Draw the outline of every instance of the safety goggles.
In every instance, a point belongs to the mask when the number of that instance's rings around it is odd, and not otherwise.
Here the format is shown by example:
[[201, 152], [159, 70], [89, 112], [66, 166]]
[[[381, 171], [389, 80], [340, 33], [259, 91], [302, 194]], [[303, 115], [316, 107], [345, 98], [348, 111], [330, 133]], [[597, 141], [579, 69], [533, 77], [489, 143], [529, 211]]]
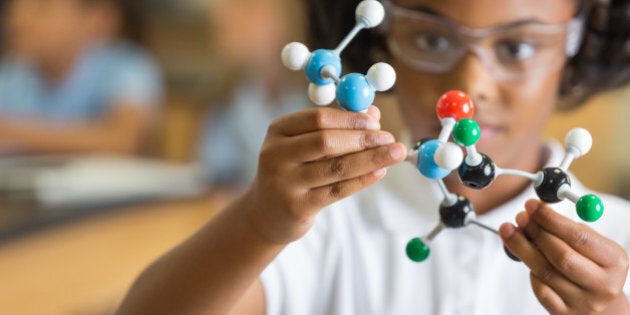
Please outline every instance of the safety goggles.
[[393, 55], [415, 70], [428, 73], [445, 73], [453, 69], [468, 52], [474, 53], [488, 71], [492, 73], [497, 80], [516, 81], [534, 78], [558, 69], [564, 65], [567, 59], [575, 55], [580, 45], [583, 24], [581, 17], [575, 17], [563, 24], [545, 24], [535, 21], [524, 21], [519, 23], [480, 29], [472, 29], [457, 24], [446, 18], [418, 10], [404, 8], [385, 1], [388, 18], [388, 45]]

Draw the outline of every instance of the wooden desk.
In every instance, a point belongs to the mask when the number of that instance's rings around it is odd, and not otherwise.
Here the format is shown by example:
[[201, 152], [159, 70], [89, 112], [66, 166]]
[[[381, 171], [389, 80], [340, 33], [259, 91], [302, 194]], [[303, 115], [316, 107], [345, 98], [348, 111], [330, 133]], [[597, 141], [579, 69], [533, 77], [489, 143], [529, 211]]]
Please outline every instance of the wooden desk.
[[138, 274], [151, 262], [199, 228], [213, 215], [221, 202], [208, 196], [192, 200], [174, 201], [137, 206], [82, 220], [34, 234], [0, 245], [0, 314], [111, 314], [115, 309]]

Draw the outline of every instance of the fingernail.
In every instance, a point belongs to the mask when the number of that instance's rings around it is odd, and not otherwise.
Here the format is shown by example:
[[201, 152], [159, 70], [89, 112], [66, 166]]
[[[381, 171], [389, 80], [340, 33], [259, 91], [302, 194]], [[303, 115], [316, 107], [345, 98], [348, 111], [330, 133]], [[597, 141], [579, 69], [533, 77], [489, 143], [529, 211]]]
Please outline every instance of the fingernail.
[[518, 225], [518, 226], [522, 228], [526, 226], [529, 222], [529, 218], [526, 212], [521, 212], [517, 214], [516, 218], [516, 222]]
[[388, 133], [383, 133], [378, 136], [377, 141], [379, 145], [383, 145], [390, 144], [395, 142], [394, 136]]
[[367, 120], [366, 129], [371, 130], [380, 130], [380, 122], [377, 120], [373, 119], [369, 119]]
[[381, 114], [379, 108], [373, 105], [371, 105], [368, 109], [367, 114], [376, 119], [376, 120], [380, 120], [381, 116]]
[[377, 177], [381, 177], [385, 175], [387, 170], [386, 168], [383, 168], [373, 171], [373, 176]]
[[531, 201], [526, 202], [525, 207], [526, 211], [530, 216], [534, 213], [539, 209], [541, 205], [539, 201], [529, 200]]
[[389, 152], [392, 159], [396, 160], [404, 157], [406, 153], [404, 147], [400, 145], [394, 145], [390, 147]]
[[502, 238], [507, 239], [511, 237], [515, 232], [516, 231], [514, 226], [513, 225], [509, 223], [504, 223], [506, 224], [501, 225], [499, 229], [499, 232]]

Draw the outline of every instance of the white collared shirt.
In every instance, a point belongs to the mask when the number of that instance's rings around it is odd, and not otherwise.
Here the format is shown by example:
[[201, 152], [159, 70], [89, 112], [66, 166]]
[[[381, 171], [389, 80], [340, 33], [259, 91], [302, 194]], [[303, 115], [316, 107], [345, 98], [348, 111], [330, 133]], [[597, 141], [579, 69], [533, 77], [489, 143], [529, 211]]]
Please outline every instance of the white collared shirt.
[[[301, 239], [289, 245], [261, 275], [265, 293], [267, 314], [331, 315], [412, 314], [520, 315], [547, 314], [534, 295], [530, 284], [529, 271], [523, 263], [512, 261], [505, 255], [501, 239], [494, 233], [472, 226], [456, 229], [446, 229], [431, 242], [431, 255], [422, 263], [413, 263], [405, 256], [405, 246], [411, 238], [426, 235], [439, 222], [438, 210], [442, 197], [435, 182], [423, 178], [410, 163], [391, 166], [384, 180], [323, 210], [318, 216], [312, 229]], [[603, 217], [595, 223], [590, 224], [595, 230], [616, 241], [630, 252], [630, 201], [599, 193], [606, 207]], [[477, 218], [484, 223], [495, 228], [504, 222], [511, 222], [527, 200], [537, 196], [531, 187], [509, 202]], [[557, 211], [577, 221], [574, 204], [568, 200], [551, 206]], [[563, 155], [562, 147], [557, 143], [550, 143], [552, 154], [548, 164], [557, 166]], [[590, 193], [575, 178], [571, 186], [579, 195]], [[624, 291], [629, 295], [629, 280]]]

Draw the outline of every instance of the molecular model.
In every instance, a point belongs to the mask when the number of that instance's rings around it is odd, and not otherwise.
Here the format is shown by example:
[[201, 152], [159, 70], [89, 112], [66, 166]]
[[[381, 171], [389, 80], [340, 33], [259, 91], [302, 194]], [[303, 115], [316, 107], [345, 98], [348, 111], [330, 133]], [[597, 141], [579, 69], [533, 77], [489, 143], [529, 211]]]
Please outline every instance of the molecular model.
[[[449, 91], [439, 99], [436, 108], [442, 127], [438, 138], [422, 142], [417, 149], [407, 159], [416, 165], [421, 174], [430, 179], [436, 180], [444, 196], [439, 208], [440, 221], [430, 233], [423, 237], [410, 240], [406, 248], [407, 256], [412, 260], [418, 262], [424, 261], [430, 254], [429, 244], [444, 228], [459, 228], [472, 224], [498, 234], [496, 230], [476, 220], [473, 206], [465, 196], [449, 192], [442, 179], [457, 168], [459, 177], [465, 186], [475, 189], [483, 189], [492, 183], [497, 176], [505, 174], [521, 176], [531, 180], [538, 196], [543, 202], [554, 203], [567, 199], [576, 204], [576, 212], [582, 220], [592, 222], [597, 220], [602, 216], [604, 207], [599, 197], [591, 194], [580, 197], [572, 191], [570, 178], [566, 171], [573, 160], [587, 153], [592, 145], [591, 135], [585, 129], [575, 128], [568, 133], [565, 139], [565, 156], [559, 167], [548, 167], [534, 174], [519, 170], [499, 168], [487, 155], [478, 152], [475, 146], [481, 135], [480, 127], [472, 118], [474, 111], [474, 106], [469, 96], [460, 91]], [[515, 260], [519, 260], [506, 249], [507, 256]], [[467, 154], [465, 159], [460, 146], [464, 147]], [[447, 142], [451, 134], [455, 143]]]
[[[571, 189], [571, 180], [566, 172], [572, 160], [589, 152], [592, 141], [590, 134], [584, 129], [573, 129], [565, 139], [566, 155], [559, 167], [546, 168], [534, 174], [523, 171], [499, 168], [487, 155], [477, 152], [475, 145], [481, 136], [479, 125], [473, 120], [474, 106], [470, 98], [462, 91], [449, 91], [440, 98], [437, 104], [437, 113], [443, 127], [438, 138], [422, 142], [407, 159], [415, 164], [422, 175], [437, 182], [444, 196], [439, 208], [440, 220], [435, 228], [426, 236], [413, 238], [406, 246], [407, 255], [411, 260], [419, 262], [425, 260], [430, 254], [429, 244], [444, 228], [460, 228], [473, 224], [498, 234], [496, 230], [476, 220], [474, 208], [465, 196], [449, 192], [442, 179], [457, 168], [460, 179], [466, 186], [475, 189], [483, 189], [492, 183], [497, 176], [507, 174], [522, 176], [531, 180], [540, 199], [548, 203], [558, 202], [566, 198], [575, 203], [578, 215], [584, 220], [592, 222], [600, 218], [603, 212], [603, 204], [596, 195], [577, 196]], [[362, 0], [355, 10], [356, 25], [334, 50], [320, 49], [311, 52], [304, 44], [296, 42], [287, 44], [282, 51], [282, 62], [288, 68], [295, 71], [304, 70], [309, 83], [308, 93], [310, 100], [317, 105], [328, 105], [336, 99], [340, 106], [346, 110], [356, 112], [364, 112], [373, 103], [376, 91], [386, 91], [392, 87], [396, 79], [396, 73], [388, 63], [376, 63], [368, 70], [366, 75], [352, 72], [341, 77], [342, 69], [340, 54], [361, 30], [375, 27], [381, 23], [385, 14], [383, 5], [378, 0]], [[506, 253], [513, 259], [517, 260], [506, 248]], [[465, 148], [467, 155], [464, 157], [461, 147]], [[451, 135], [455, 143], [448, 141]]]
[[308, 93], [310, 100], [317, 105], [328, 105], [336, 99], [341, 107], [349, 111], [358, 112], [363, 112], [373, 103], [376, 91], [386, 91], [392, 87], [396, 79], [395, 70], [387, 63], [375, 63], [368, 71], [366, 75], [355, 73], [347, 74], [340, 78], [342, 71], [342, 66], [340, 54], [357, 34], [363, 29], [372, 28], [380, 24], [385, 16], [384, 8], [380, 2], [375, 0], [364, 0], [358, 4], [355, 13], [356, 25], [334, 50], [320, 49], [310, 52], [304, 44], [296, 42], [287, 44], [282, 51], [282, 62], [288, 68], [295, 71], [304, 69], [307, 77], [310, 82]]

